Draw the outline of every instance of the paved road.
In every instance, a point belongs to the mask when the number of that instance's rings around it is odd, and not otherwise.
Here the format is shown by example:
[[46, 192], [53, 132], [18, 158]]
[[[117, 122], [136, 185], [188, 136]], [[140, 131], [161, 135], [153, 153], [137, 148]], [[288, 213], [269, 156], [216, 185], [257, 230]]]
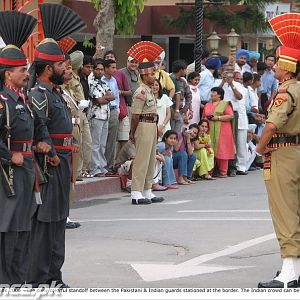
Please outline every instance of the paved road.
[[73, 287], [256, 287], [258, 281], [270, 279], [281, 266], [279, 251], [268, 209], [266, 193], [262, 177], [262, 171], [255, 171], [246, 176], [241, 176], [213, 181], [200, 181], [193, 185], [180, 187], [180, 189], [160, 193], [167, 199], [164, 203], [145, 206], [134, 206], [130, 204], [129, 194], [116, 194], [104, 196], [92, 202], [79, 204], [71, 212], [71, 217], [83, 223], [79, 229], [66, 231], [67, 252], [64, 270], [64, 280]]

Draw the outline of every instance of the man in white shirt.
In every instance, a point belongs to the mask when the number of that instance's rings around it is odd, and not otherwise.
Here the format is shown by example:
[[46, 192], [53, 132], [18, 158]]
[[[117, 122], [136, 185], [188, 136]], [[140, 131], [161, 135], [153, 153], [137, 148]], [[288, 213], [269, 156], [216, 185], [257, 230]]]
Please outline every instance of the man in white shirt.
[[[242, 107], [240, 109], [240, 102], [243, 98], [244, 88], [242, 84], [234, 80], [234, 67], [230, 65], [224, 65], [223, 70], [222, 79], [216, 80], [214, 86], [218, 86], [224, 89], [225, 94], [224, 95], [224, 101], [230, 101], [233, 107], [234, 113], [234, 119], [235, 129], [234, 127], [236, 149], [238, 149], [238, 141], [239, 137], [238, 136], [239, 128], [244, 127], [244, 121], [245, 123], [244, 114], [244, 108], [245, 104], [243, 101], [241, 105]], [[236, 176], [237, 172], [236, 160], [229, 162], [229, 176], [233, 177]], [[242, 167], [238, 169], [239, 173], [245, 173]], [[239, 112], [242, 112], [241, 121], [239, 121]]]
[[242, 74], [245, 72], [251, 72], [251, 68], [248, 64], [247, 61], [251, 60], [250, 59], [250, 54], [248, 50], [243, 49], [239, 49], [236, 53], [236, 57], [235, 70], [233, 71], [238, 71], [242, 73]]
[[217, 57], [210, 57], [206, 60], [205, 65], [206, 69], [200, 73], [200, 80], [199, 84], [200, 94], [201, 103], [205, 104], [210, 101], [211, 92], [211, 88], [215, 86], [215, 80], [214, 75], [213, 75], [215, 71], [220, 69], [222, 65], [221, 62], [220, 58], [216, 56]]

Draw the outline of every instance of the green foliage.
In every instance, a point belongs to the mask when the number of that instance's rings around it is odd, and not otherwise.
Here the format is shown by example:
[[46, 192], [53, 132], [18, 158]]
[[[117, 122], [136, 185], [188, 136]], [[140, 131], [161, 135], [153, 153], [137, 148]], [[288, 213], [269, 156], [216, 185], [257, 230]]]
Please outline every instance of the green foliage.
[[94, 43], [90, 41], [87, 37], [85, 37], [83, 42], [83, 46], [86, 48], [95, 48], [95, 47]]
[[101, 0], [91, 0], [91, 1], [94, 6], [96, 11], [99, 11], [101, 2]]
[[[137, 14], [138, 12], [142, 12], [144, 8], [144, 0], [112, 0], [110, 1], [115, 1], [115, 20], [116, 32], [121, 35], [132, 34], [134, 33], [134, 26], [137, 20]], [[92, 0], [92, 4], [93, 3], [96, 10], [97, 11], [99, 11], [101, 6], [101, 0]]]
[[116, 2], [115, 18], [116, 32], [121, 35], [132, 34], [134, 33], [134, 26], [137, 20], [137, 15], [138, 11], [142, 12], [144, 8], [144, 0], [130, 0], [132, 1], [124, 0], [115, 0]]

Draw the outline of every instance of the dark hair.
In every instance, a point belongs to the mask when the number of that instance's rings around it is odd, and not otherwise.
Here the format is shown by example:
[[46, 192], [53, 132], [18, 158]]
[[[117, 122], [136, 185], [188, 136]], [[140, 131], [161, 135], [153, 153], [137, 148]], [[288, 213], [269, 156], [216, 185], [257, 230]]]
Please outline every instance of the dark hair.
[[105, 61], [105, 57], [110, 54], [114, 55], [116, 61], [117, 59], [115, 52], [112, 50], [108, 50], [104, 53], [103, 58]]
[[4, 69], [0, 69], [0, 88], [2, 89], [5, 83], [5, 72], [10, 69], [5, 68]]
[[266, 56], [265, 59], [266, 60], [271, 57], [273, 57], [276, 64], [276, 56], [274, 54], [270, 54]]
[[94, 65], [94, 61], [93, 57], [88, 55], [84, 55], [83, 62], [83, 66], [86, 65], [90, 64], [93, 65]]
[[208, 119], [205, 118], [201, 120], [200, 121], [198, 124], [199, 129], [200, 127], [204, 122], [207, 123], [208, 127], [208, 133], [210, 129], [210, 124]]
[[50, 66], [53, 67], [54, 63], [55, 62], [35, 62], [31, 65], [34, 66], [35, 72], [38, 78], [43, 73], [46, 67], [46, 66]]
[[224, 98], [224, 93], [225, 93], [223, 88], [219, 87], [213, 87], [211, 90], [211, 92], [216, 92], [219, 96], [220, 94], [220, 99], [223, 100]]
[[267, 69], [268, 68], [265, 62], [258, 62], [257, 65], [257, 71], [263, 71]]
[[173, 73], [177, 73], [181, 70], [187, 69], [187, 65], [188, 66], [186, 61], [184, 60], [177, 60], [173, 62], [172, 65], [172, 71]]
[[244, 74], [243, 72], [243, 83], [245, 83], [253, 80], [253, 74], [249, 72], [245, 72]]
[[255, 73], [253, 75], [253, 83], [261, 80], [261, 76], [259, 74]]
[[98, 64], [102, 64], [104, 68], [104, 60], [100, 58], [99, 58], [95, 60], [94, 59], [93, 64], [94, 68], [96, 68]]
[[104, 60], [103, 64], [104, 66], [104, 68], [109, 68], [111, 65], [116, 63], [117, 62], [111, 59], [107, 59], [109, 60]]
[[166, 142], [167, 138], [168, 138], [172, 135], [176, 135], [176, 140], [178, 137], [178, 135], [176, 131], [172, 130], [167, 130], [164, 134], [162, 138], [162, 141], [165, 142]]
[[155, 82], [157, 82], [159, 86], [158, 95], [159, 100], [163, 95], [163, 91], [162, 86], [159, 80], [157, 79], [155, 79]]
[[295, 73], [292, 73], [295, 79], [297, 77], [300, 72], [300, 62], [297, 62], [296, 69]]
[[198, 72], [192, 72], [188, 74], [187, 79], [188, 83], [191, 79], [192, 80], [197, 77], [200, 77], [200, 73]]
[[189, 128], [189, 130], [194, 128], [198, 130], [197, 136], [193, 139], [191, 139], [191, 141], [195, 141], [198, 137], [199, 131], [199, 127], [197, 123], [194, 123], [190, 124], [188, 128]]

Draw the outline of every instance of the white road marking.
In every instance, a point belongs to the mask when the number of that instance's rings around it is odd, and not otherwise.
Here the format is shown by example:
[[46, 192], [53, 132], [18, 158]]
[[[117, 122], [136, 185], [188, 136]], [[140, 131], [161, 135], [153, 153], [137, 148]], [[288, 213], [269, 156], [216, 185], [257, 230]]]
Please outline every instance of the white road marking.
[[179, 213], [269, 213], [269, 210], [179, 210], [181, 211], [176, 211]]
[[257, 245], [264, 242], [271, 240], [275, 238], [275, 234], [274, 233], [263, 236], [245, 241], [222, 250], [212, 253], [204, 254], [176, 265], [162, 264], [145, 264], [137, 263], [131, 264], [132, 267], [139, 275], [144, 281], [157, 281], [191, 276], [195, 275], [211, 273], [228, 270], [232, 270], [253, 267], [251, 266], [227, 266], [207, 265], [203, 264], [214, 259], [232, 254]]
[[138, 221], [145, 222], [155, 222], [160, 221], [164, 222], [175, 221], [200, 221], [198, 222], [205, 221], [271, 221], [271, 218], [112, 218], [110, 219], [76, 219], [76, 221], [82, 223], [103, 222], [134, 222]]
[[186, 203], [194, 201], [192, 200], [182, 200], [180, 201], [172, 201], [164, 202], [156, 204], [157, 205], [174, 205]]

